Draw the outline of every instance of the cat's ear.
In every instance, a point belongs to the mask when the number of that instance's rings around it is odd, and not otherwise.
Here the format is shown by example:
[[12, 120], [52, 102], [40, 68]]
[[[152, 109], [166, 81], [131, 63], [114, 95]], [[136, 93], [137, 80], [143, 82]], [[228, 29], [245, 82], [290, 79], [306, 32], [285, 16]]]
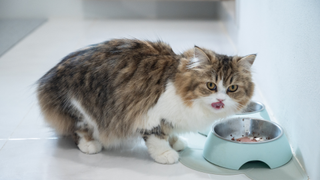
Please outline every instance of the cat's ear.
[[193, 58], [190, 59], [192, 60], [190, 60], [188, 68], [190, 69], [197, 68], [195, 67], [199, 68], [203, 65], [204, 65], [210, 62], [210, 60], [208, 56], [200, 47], [196, 46], [194, 46], [194, 53]]
[[256, 54], [250, 54], [252, 55], [245, 56], [238, 60], [238, 62], [239, 64], [247, 69], [250, 69], [256, 57]]
[[210, 61], [209, 57], [207, 55], [200, 47], [196, 46], [194, 46], [194, 58], [195, 58], [197, 59], [199, 63], [206, 63]]

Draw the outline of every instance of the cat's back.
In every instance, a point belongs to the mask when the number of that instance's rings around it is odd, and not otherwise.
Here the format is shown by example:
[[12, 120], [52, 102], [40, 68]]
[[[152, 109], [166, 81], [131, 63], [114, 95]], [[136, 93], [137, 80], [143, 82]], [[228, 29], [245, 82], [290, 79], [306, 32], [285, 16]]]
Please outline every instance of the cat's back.
[[172, 56], [172, 57], [176, 56], [171, 47], [167, 44], [161, 41], [153, 42], [149, 41], [145, 41], [134, 39], [113, 39], [113, 40], [102, 42], [104, 43], [94, 44], [86, 47], [70, 54], [63, 59], [60, 64], [69, 64], [69, 61], [73, 62], [73, 65], [80, 64], [91, 63], [102, 63], [96, 65], [102, 65], [103, 62], [113, 67], [125, 61], [135, 61], [140, 62], [145, 58], [153, 56], [154, 57]]
[[88, 46], [71, 53], [64, 58], [46, 74], [40, 79], [40, 83], [46, 82], [46, 80], [56, 77], [70, 77], [74, 78], [78, 77], [82, 79], [81, 75], [96, 73], [103, 73], [114, 74], [124, 69], [134, 69], [138, 70], [139, 66], [143, 66], [145, 71], [154, 68], [157, 63], [176, 63], [176, 56], [177, 56], [169, 45], [161, 41], [153, 42], [134, 39], [113, 39], [105, 42]]

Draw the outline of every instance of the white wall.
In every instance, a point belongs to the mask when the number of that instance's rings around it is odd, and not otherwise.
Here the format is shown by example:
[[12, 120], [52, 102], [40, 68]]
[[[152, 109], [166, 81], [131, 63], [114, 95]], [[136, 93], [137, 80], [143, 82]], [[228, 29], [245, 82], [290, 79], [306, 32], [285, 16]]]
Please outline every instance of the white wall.
[[215, 1], [179, 1], [145, 0], [0, 0], [0, 18], [110, 18], [117, 19], [121, 18], [128, 19], [156, 19], [154, 18], [163, 19], [213, 19], [218, 18], [218, 8], [220, 7], [220, 3]]
[[82, 1], [78, 0], [0, 0], [0, 18], [44, 18], [55, 17], [80, 18], [83, 16], [82, 7]]
[[239, 0], [237, 9], [239, 10], [239, 26], [238, 43], [239, 53], [243, 55], [248, 54], [257, 53], [258, 55], [253, 67], [255, 71], [254, 75], [257, 81], [258, 86], [267, 104], [273, 112], [275, 120], [281, 124], [284, 128], [295, 153], [299, 160], [306, 169], [307, 173], [312, 180], [320, 180], [320, 0], [309, 0], [305, 1], [299, 0], [263, 0], [259, 1], [253, 0]]

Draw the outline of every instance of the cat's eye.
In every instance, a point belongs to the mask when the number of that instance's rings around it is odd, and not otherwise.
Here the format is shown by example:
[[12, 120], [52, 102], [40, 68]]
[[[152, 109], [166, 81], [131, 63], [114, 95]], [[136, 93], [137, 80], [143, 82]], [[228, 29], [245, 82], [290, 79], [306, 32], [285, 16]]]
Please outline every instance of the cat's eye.
[[208, 82], [207, 85], [208, 89], [212, 90], [212, 91], [217, 89], [217, 88], [216, 84], [212, 83], [213, 82]]
[[230, 87], [226, 90], [229, 92], [234, 92], [238, 89], [238, 85], [233, 85], [229, 86]]

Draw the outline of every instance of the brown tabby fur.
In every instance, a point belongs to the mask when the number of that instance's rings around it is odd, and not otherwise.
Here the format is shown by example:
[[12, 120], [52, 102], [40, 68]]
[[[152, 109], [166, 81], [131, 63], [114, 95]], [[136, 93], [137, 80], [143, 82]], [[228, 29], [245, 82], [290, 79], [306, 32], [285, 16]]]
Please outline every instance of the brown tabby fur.
[[77, 132], [86, 132], [86, 140], [92, 139], [92, 132], [84, 127], [80, 128], [76, 126], [77, 122], [81, 122], [83, 117], [70, 103], [71, 98], [77, 99], [91, 117], [97, 123], [101, 139], [122, 139], [140, 130], [145, 140], [151, 133], [166, 139], [173, 127], [163, 119], [160, 126], [150, 130], [137, 129], [137, 125], [142, 123], [141, 118], [152, 107], [156, 104], [160, 96], [165, 90], [168, 81], [174, 82], [177, 91], [187, 106], [192, 106], [192, 100], [215, 93], [207, 88], [205, 84], [214, 78], [214, 82], [222, 79], [225, 86], [236, 82], [240, 88], [236, 93], [229, 94], [241, 104], [239, 110], [247, 104], [253, 93], [254, 85], [251, 80], [251, 75], [249, 70], [241, 66], [239, 62], [241, 57], [231, 57], [217, 54], [209, 50], [197, 48], [208, 57], [208, 61], [194, 68], [189, 68], [190, 60], [194, 56], [195, 50], [191, 49], [180, 55], [175, 54], [169, 45], [159, 41], [155, 42], [124, 39], [114, 39], [82, 49], [68, 55], [39, 80], [38, 97], [41, 109], [48, 123], [55, 128], [58, 133], [72, 136]]

